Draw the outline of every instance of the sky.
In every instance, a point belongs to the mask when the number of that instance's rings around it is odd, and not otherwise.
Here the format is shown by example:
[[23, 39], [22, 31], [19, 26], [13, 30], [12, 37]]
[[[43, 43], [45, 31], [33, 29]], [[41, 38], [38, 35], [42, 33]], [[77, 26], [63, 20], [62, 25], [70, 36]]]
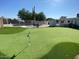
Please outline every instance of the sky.
[[79, 13], [79, 0], [0, 0], [0, 16], [3, 16], [9, 18], [18, 18], [17, 15], [19, 10], [22, 10], [20, 9], [25, 8], [27, 10], [32, 11], [32, 9], [34, 6], [35, 4], [35, 8], [36, 12], [42, 12], [40, 11], [44, 12], [44, 13], [48, 19], [49, 16], [50, 17], [57, 19], [61, 17], [61, 16], [65, 16], [70, 18], [71, 17], [76, 17], [76, 14]]

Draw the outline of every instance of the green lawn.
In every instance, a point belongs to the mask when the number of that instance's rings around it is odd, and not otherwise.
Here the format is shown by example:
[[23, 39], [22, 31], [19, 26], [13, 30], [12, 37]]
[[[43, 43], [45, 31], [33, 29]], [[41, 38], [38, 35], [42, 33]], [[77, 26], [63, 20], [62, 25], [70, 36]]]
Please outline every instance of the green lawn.
[[[37, 28], [31, 29], [15, 28], [6, 28], [0, 29], [0, 55], [2, 59], [2, 56], [7, 56], [6, 59], [7, 59], [13, 55], [14, 54], [16, 54], [26, 46], [28, 46], [23, 52], [16, 57], [15, 59], [74, 59], [75, 55], [79, 54], [79, 30], [72, 29], [68, 28], [56, 27], [52, 27], [54, 28]], [[31, 46], [29, 46], [28, 45], [27, 34], [30, 30], [31, 35], [30, 33], [31, 39]]]

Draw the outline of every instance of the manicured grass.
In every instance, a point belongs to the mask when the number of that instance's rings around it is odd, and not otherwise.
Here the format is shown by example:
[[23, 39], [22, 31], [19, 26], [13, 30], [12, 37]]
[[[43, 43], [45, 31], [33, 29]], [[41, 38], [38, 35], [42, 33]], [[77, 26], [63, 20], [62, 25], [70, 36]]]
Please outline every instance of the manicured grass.
[[[79, 54], [79, 30], [72, 29], [68, 28], [55, 27], [53, 28], [40, 28], [28, 29], [24, 29], [24, 31], [13, 34], [10, 34], [6, 35], [8, 34], [3, 35], [5, 34], [0, 34], [0, 49], [1, 53], [0, 55], [4, 55], [2, 56], [7, 55], [5, 56], [10, 57], [14, 54], [16, 54], [20, 51], [26, 46], [28, 46], [23, 52], [16, 57], [15, 59], [74, 59], [75, 55]], [[30, 33], [31, 39], [30, 39], [31, 41], [31, 46], [29, 46], [28, 45], [27, 34], [30, 30], [31, 35]], [[17, 29], [12, 28], [15, 30]], [[9, 31], [11, 32], [10, 29]], [[21, 29], [20, 27], [19, 29]]]

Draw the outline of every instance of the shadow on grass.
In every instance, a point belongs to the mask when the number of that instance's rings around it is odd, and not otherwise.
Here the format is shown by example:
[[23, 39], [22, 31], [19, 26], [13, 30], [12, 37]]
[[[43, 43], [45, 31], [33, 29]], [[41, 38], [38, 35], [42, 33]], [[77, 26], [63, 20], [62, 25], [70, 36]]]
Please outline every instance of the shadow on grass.
[[0, 28], [0, 34], [13, 34], [21, 32], [25, 30], [25, 28], [17, 27], [2, 27], [4, 28]]
[[79, 26], [75, 27], [63, 26], [49, 26], [49, 28], [59, 27], [64, 28], [68, 28], [72, 29], [79, 30]]
[[4, 53], [0, 52], [0, 59], [10, 59], [10, 57], [6, 56]]
[[56, 45], [44, 56], [39, 59], [74, 59], [75, 55], [79, 54], [79, 44], [70, 42], [63, 42], [65, 43], [60, 43]]

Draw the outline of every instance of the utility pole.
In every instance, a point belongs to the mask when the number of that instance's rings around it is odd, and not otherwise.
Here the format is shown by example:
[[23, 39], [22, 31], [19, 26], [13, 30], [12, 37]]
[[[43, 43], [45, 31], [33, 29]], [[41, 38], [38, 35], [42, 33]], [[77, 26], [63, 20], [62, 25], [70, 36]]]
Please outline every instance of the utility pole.
[[33, 20], [36, 20], [35, 15], [35, 5], [32, 10], [32, 14]]
[[36, 15], [35, 11], [35, 7], [34, 5], [32, 12], [33, 21], [33, 25], [37, 27], [38, 28], [39, 28], [39, 24], [36, 20]]
[[35, 15], [36, 17], [35, 12], [35, 5], [32, 9], [32, 14], [33, 26], [35, 26], [36, 19]]

